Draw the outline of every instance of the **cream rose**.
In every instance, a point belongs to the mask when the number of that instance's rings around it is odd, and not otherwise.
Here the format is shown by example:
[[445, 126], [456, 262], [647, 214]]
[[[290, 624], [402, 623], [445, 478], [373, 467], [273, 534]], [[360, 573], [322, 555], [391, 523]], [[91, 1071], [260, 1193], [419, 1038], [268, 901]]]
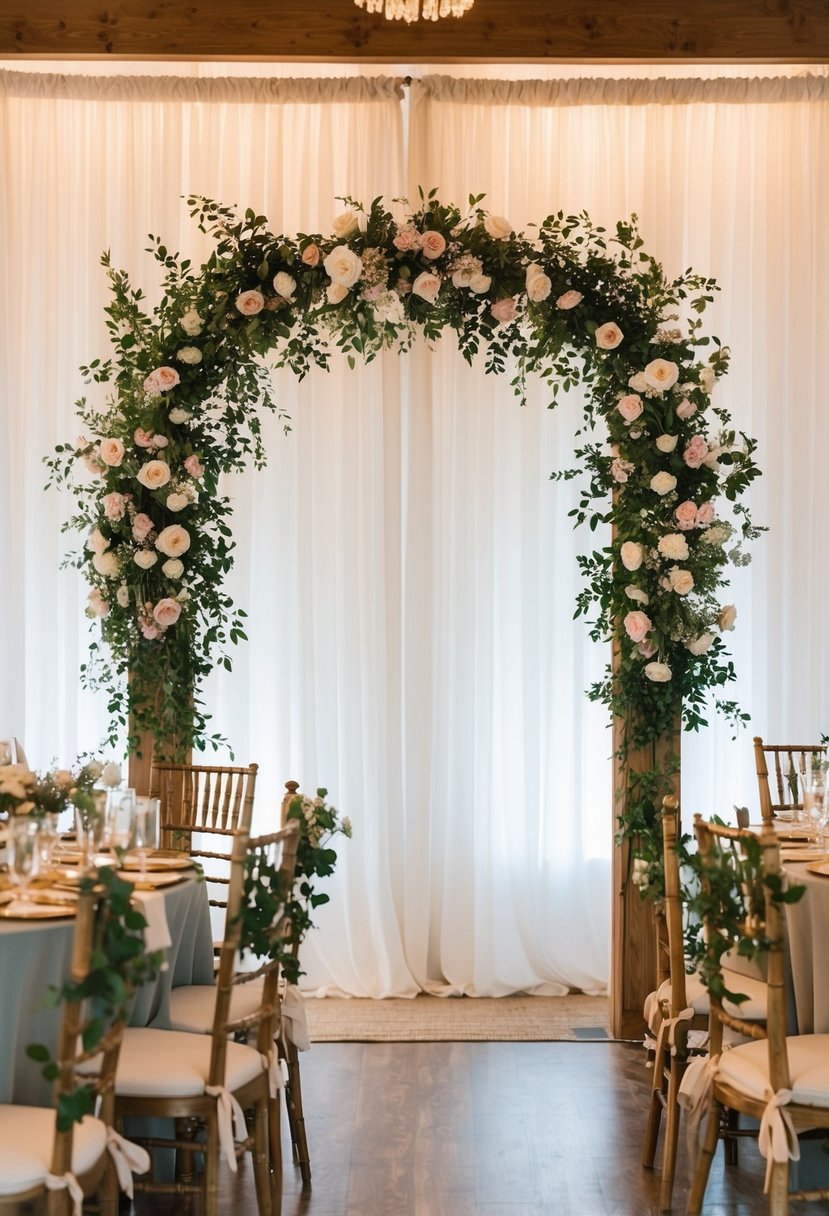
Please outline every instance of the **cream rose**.
[[110, 539], [104, 536], [100, 529], [96, 527], [90, 534], [86, 542], [86, 548], [95, 553], [102, 553], [109, 548], [111, 543]]
[[558, 297], [556, 301], [556, 307], [562, 310], [569, 310], [577, 306], [584, 298], [582, 293], [572, 289], [570, 289]]
[[302, 263], [310, 267], [314, 267], [318, 265], [320, 260], [320, 251], [318, 246], [312, 242], [305, 246], [300, 254]]
[[469, 286], [470, 291], [475, 294], [486, 294], [490, 289], [492, 281], [491, 276], [484, 274], [477, 274], [470, 279]]
[[721, 632], [732, 631], [734, 628], [737, 615], [737, 610], [735, 605], [728, 605], [723, 607], [718, 616], [717, 621], [718, 626]]
[[661, 452], [667, 454], [673, 452], [677, 446], [678, 436], [666, 434], [661, 434], [655, 441], [657, 449]]
[[354, 210], [349, 209], [334, 218], [332, 225], [332, 230], [335, 237], [339, 240], [346, 240], [355, 235], [359, 231], [360, 227], [359, 216]]
[[489, 236], [497, 240], [503, 240], [508, 238], [511, 234], [513, 230], [510, 221], [504, 217], [499, 215], [487, 215], [484, 219], [484, 227]]
[[121, 494], [117, 492], [112, 492], [103, 497], [102, 504], [106, 518], [112, 522], [118, 522], [123, 518], [126, 508], [126, 498]]
[[101, 782], [109, 788], [117, 788], [120, 784], [122, 779], [120, 765], [115, 762], [109, 762], [103, 766], [100, 778]]
[[439, 277], [429, 272], [421, 272], [414, 281], [412, 285], [412, 293], [422, 298], [429, 303], [434, 303], [440, 289], [441, 281]]
[[694, 580], [693, 576], [689, 570], [677, 567], [673, 567], [668, 573], [668, 579], [671, 589], [678, 595], [684, 596], [690, 593], [694, 586]]
[[711, 645], [714, 639], [714, 635], [708, 632], [706, 632], [685, 643], [687, 649], [694, 655], [699, 656], [707, 652]]
[[142, 569], [147, 570], [154, 566], [158, 559], [157, 554], [151, 550], [147, 549], [140, 549], [135, 552], [133, 557], [134, 563]]
[[663, 663], [654, 661], [646, 664], [644, 668], [644, 673], [647, 678], [653, 682], [669, 682], [672, 678], [672, 672], [669, 666]]
[[652, 622], [648, 616], [643, 612], [639, 610], [633, 610], [624, 617], [623, 623], [625, 630], [632, 641], [636, 643], [641, 642], [652, 627]]
[[685, 536], [681, 532], [667, 534], [659, 538], [657, 547], [660, 554], [666, 559], [676, 561], [686, 560], [689, 556], [689, 548]]
[[179, 492], [173, 492], [166, 497], [166, 505], [169, 510], [174, 513], [182, 510], [189, 505], [189, 499], [187, 495]]
[[342, 284], [338, 283], [331, 283], [326, 290], [326, 297], [329, 304], [335, 305], [340, 303], [349, 295], [349, 289]]
[[188, 421], [191, 416], [190, 412], [179, 407], [175, 407], [169, 410], [168, 416], [169, 420], [175, 425], [180, 425]]
[[627, 423], [631, 423], [641, 416], [643, 409], [641, 398], [635, 394], [630, 394], [621, 398], [617, 406], [617, 409]]
[[646, 365], [642, 373], [648, 387], [661, 393], [671, 388], [677, 383], [679, 376], [679, 369], [676, 363], [661, 358], [657, 358]]
[[460, 289], [465, 288], [469, 288], [472, 282], [477, 276], [481, 275], [482, 269], [481, 262], [477, 259], [473, 258], [453, 272], [451, 280], [454, 286]]
[[446, 248], [446, 241], [444, 237], [440, 232], [431, 229], [424, 232], [421, 237], [421, 251], [426, 259], [431, 260], [435, 260], [443, 254]]
[[650, 480], [650, 488], [662, 497], [676, 489], [677, 479], [672, 475], [666, 471], [659, 471]]
[[118, 588], [116, 594], [116, 601], [121, 608], [127, 608], [129, 604], [129, 589], [126, 583], [122, 583]]
[[155, 547], [167, 557], [178, 557], [190, 548], [191, 541], [190, 536], [186, 529], [180, 525], [168, 525], [158, 536], [155, 542]]
[[342, 245], [336, 247], [325, 259], [323, 264], [326, 272], [333, 283], [337, 283], [349, 288], [358, 281], [362, 273], [362, 262], [359, 256], [347, 246]]
[[621, 545], [620, 552], [620, 558], [624, 567], [630, 572], [634, 572], [641, 567], [644, 557], [643, 547], [639, 543], [632, 541], [626, 541]]
[[97, 616], [102, 618], [108, 616], [111, 610], [110, 602], [106, 599], [98, 588], [94, 588], [88, 595], [88, 610], [91, 615]]
[[177, 622], [181, 614], [181, 607], [173, 598], [165, 598], [158, 601], [154, 608], [152, 614], [154, 619], [159, 626], [166, 629]]
[[532, 263], [527, 267], [526, 276], [526, 288], [528, 299], [533, 302], [540, 302], [546, 300], [552, 292], [552, 280], [538, 264]]
[[153, 490], [161, 488], [170, 481], [170, 472], [169, 465], [164, 461], [156, 459], [147, 462], [140, 468], [136, 476], [138, 481], [148, 489]]
[[293, 302], [294, 296], [297, 286], [296, 280], [291, 275], [283, 271], [279, 271], [275, 276], [273, 280], [273, 285], [275, 292], [289, 303]]
[[257, 289], [249, 289], [236, 296], [235, 305], [236, 309], [244, 316], [252, 316], [256, 315], [262, 311], [265, 303], [263, 294]]
[[643, 374], [640, 372], [633, 375], [629, 378], [628, 384], [635, 392], [640, 393], [647, 391], [648, 386]]
[[198, 347], [192, 346], [186, 346], [179, 349], [176, 356], [177, 360], [188, 365], [197, 365], [202, 361], [203, 357], [202, 352]]
[[193, 337], [200, 335], [203, 328], [203, 319], [195, 309], [189, 309], [182, 317], [180, 321], [180, 325], [182, 329], [188, 336]]
[[111, 578], [116, 576], [119, 570], [119, 562], [117, 556], [112, 551], [105, 551], [103, 552], [97, 552], [93, 555], [92, 564], [97, 573], [103, 577], [107, 578]]
[[596, 344], [599, 349], [606, 350], [611, 350], [617, 348], [622, 341], [624, 336], [622, 332], [616, 324], [612, 322], [607, 322], [597, 328], [594, 335]]
[[116, 467], [121, 465], [125, 452], [125, 448], [123, 442], [116, 438], [106, 438], [101, 441], [99, 451], [101, 460], [109, 467]]
[[699, 380], [701, 386], [706, 393], [710, 395], [716, 383], [716, 377], [712, 368], [708, 364], [700, 369]]
[[164, 575], [171, 580], [176, 581], [182, 577], [184, 570], [184, 566], [180, 559], [175, 558], [171, 558], [164, 562], [161, 568]]
[[625, 588], [626, 597], [646, 607], [650, 602], [648, 594], [643, 589], [630, 585]]
[[695, 403], [684, 397], [676, 407], [676, 416], [682, 420], [687, 420], [694, 416], [698, 408]]

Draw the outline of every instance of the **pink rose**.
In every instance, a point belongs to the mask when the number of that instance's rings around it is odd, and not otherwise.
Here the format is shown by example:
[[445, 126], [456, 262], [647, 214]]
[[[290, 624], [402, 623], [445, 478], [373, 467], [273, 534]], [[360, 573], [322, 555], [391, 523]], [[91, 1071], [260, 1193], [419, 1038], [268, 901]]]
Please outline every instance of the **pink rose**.
[[132, 533], [135, 540], [140, 543], [144, 541], [154, 527], [153, 522], [149, 516], [144, 513], [137, 513], [133, 521], [132, 528]]
[[689, 420], [697, 411], [697, 405], [684, 397], [678, 404], [676, 408], [676, 416], [682, 420]]
[[153, 622], [145, 619], [140, 622], [141, 631], [145, 639], [150, 640], [155, 640], [161, 636], [162, 630]]
[[236, 309], [244, 316], [252, 316], [256, 315], [262, 311], [265, 303], [263, 294], [258, 289], [252, 289], [240, 293], [236, 298], [235, 303]]
[[676, 363], [661, 358], [657, 358], [649, 363], [644, 369], [642, 374], [649, 388], [662, 392], [676, 385], [679, 375], [679, 369]]
[[160, 489], [169, 482], [170, 478], [169, 466], [165, 461], [153, 459], [141, 466], [136, 475], [136, 480], [146, 488], [150, 490]]
[[113, 492], [104, 496], [102, 501], [103, 507], [108, 520], [115, 522], [120, 521], [123, 517], [126, 507], [126, 500], [123, 494]]
[[565, 310], [569, 310], [577, 306], [583, 299], [583, 294], [575, 290], [571, 289], [562, 294], [556, 301], [556, 306], [560, 309]]
[[89, 612], [94, 615], [102, 618], [108, 616], [111, 610], [110, 602], [106, 599], [98, 588], [94, 588], [88, 595]]
[[177, 601], [171, 598], [165, 598], [158, 601], [153, 610], [153, 618], [159, 626], [166, 629], [177, 622], [181, 614], [181, 608]]
[[202, 478], [204, 469], [197, 455], [192, 454], [184, 460], [184, 467], [189, 474], [195, 478]]
[[692, 529], [696, 527], [698, 514], [696, 504], [690, 500], [686, 500], [678, 505], [675, 509], [674, 514], [677, 521], [677, 526], [683, 531]]
[[428, 230], [422, 234], [421, 241], [421, 250], [425, 258], [429, 260], [434, 260], [440, 256], [446, 250], [446, 241], [442, 234], [435, 230]]
[[420, 247], [421, 239], [421, 234], [413, 225], [409, 224], [398, 229], [393, 241], [394, 246], [403, 253]]
[[434, 303], [440, 289], [441, 281], [439, 277], [429, 272], [424, 272], [417, 276], [412, 286], [412, 293], [422, 298], [428, 303]]
[[648, 659], [652, 658], [658, 651], [658, 647], [652, 638], [646, 638], [639, 643], [637, 648], [639, 653], [643, 658]]
[[619, 457], [612, 460], [611, 469], [611, 475], [616, 482], [624, 484], [628, 481], [630, 473], [634, 471], [634, 465], [630, 462]]
[[319, 248], [316, 244], [312, 242], [304, 247], [301, 253], [301, 259], [304, 264], [310, 267], [318, 266], [321, 256]]
[[121, 465], [125, 452], [125, 448], [123, 442], [116, 438], [104, 438], [100, 444], [100, 457], [104, 464], [110, 467], [116, 467]]
[[144, 448], [149, 448], [153, 442], [153, 432], [147, 431], [140, 427], [137, 427], [134, 433], [134, 441], [137, 446]]
[[515, 301], [513, 297], [508, 297], [497, 300], [493, 303], [490, 310], [493, 317], [499, 323], [508, 323], [514, 319], [517, 311]]
[[620, 413], [627, 423], [631, 423], [641, 416], [643, 411], [643, 407], [641, 399], [637, 394], [630, 394], [623, 397], [618, 403], [617, 408]]
[[174, 369], [168, 366], [161, 366], [150, 373], [144, 382], [144, 389], [151, 394], [159, 394], [170, 390], [180, 383], [179, 373]]
[[704, 437], [697, 435], [691, 438], [684, 451], [683, 456], [685, 463], [691, 468], [699, 468], [707, 457], [709, 451], [708, 444]]
[[697, 523], [702, 526], [706, 527], [713, 523], [715, 518], [715, 509], [712, 501], [708, 500], [701, 505], [697, 513]]
[[686, 569], [676, 567], [672, 567], [668, 574], [668, 580], [670, 589], [680, 596], [684, 596], [690, 593], [694, 586], [694, 578], [690, 571]]
[[645, 637], [652, 627], [652, 622], [648, 616], [643, 612], [639, 610], [634, 610], [627, 613], [623, 621], [624, 627], [631, 640], [636, 643], [640, 643]]
[[624, 336], [622, 332], [615, 323], [609, 322], [597, 328], [594, 335], [596, 344], [601, 350], [612, 350], [619, 346], [622, 341]]

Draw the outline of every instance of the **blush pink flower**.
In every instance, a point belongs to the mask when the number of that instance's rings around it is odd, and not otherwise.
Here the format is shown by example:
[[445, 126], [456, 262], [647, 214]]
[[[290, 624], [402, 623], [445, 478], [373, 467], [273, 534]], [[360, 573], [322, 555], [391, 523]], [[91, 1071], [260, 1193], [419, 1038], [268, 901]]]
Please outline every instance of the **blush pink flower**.
[[157, 640], [161, 635], [162, 631], [160, 627], [151, 620], [143, 619], [140, 623], [141, 632], [146, 640]]
[[514, 298], [510, 297], [497, 300], [493, 303], [490, 310], [492, 315], [498, 323], [507, 323], [511, 321], [515, 318], [517, 310]]
[[678, 404], [676, 408], [676, 416], [682, 420], [689, 420], [697, 411], [697, 405], [688, 399], [684, 397]]
[[685, 500], [676, 507], [674, 513], [677, 523], [678, 528], [683, 531], [694, 529], [697, 525], [698, 511], [695, 503], [690, 500]]
[[611, 467], [611, 475], [616, 482], [623, 484], [627, 482], [631, 473], [634, 471], [634, 464], [617, 456], [612, 462]]
[[102, 502], [103, 508], [108, 520], [112, 522], [118, 522], [123, 518], [126, 507], [126, 498], [121, 494], [117, 492], [113, 492], [104, 496]]
[[144, 448], [149, 448], [153, 442], [153, 433], [140, 427], [137, 427], [134, 433], [134, 441], [137, 446]]
[[572, 289], [565, 292], [556, 299], [556, 306], [562, 310], [569, 310], [577, 306], [583, 299], [583, 294]]
[[686, 446], [682, 457], [689, 468], [699, 468], [703, 463], [707, 456], [709, 451], [708, 444], [704, 437], [699, 435], [694, 435]]
[[631, 423], [641, 416], [643, 409], [641, 397], [636, 394], [630, 394], [621, 398], [617, 406], [619, 412], [627, 423]]
[[435, 260], [446, 250], [446, 241], [443, 235], [439, 232], [435, 230], [428, 230], [422, 234], [421, 241], [421, 250], [425, 258], [429, 260]]
[[161, 366], [150, 373], [144, 382], [144, 387], [147, 392], [154, 395], [169, 391], [180, 383], [180, 375], [175, 369], [168, 366]]
[[301, 254], [301, 259], [304, 264], [310, 267], [318, 266], [321, 256], [319, 248], [316, 244], [312, 242], [305, 246]]
[[184, 467], [189, 474], [194, 478], [201, 478], [204, 472], [204, 468], [196, 454], [192, 454], [184, 460]]
[[155, 621], [158, 625], [165, 629], [176, 623], [181, 615], [181, 608], [177, 601], [171, 598], [162, 598], [155, 606], [152, 614]]
[[144, 541], [154, 527], [152, 519], [144, 513], [137, 513], [133, 521], [132, 528], [133, 538], [139, 543]]
[[596, 344], [601, 350], [612, 350], [619, 346], [624, 337], [623, 333], [615, 323], [611, 322], [607, 322], [597, 328], [594, 335]]
[[715, 509], [712, 501], [709, 500], [701, 504], [697, 513], [697, 524], [706, 527], [711, 525], [715, 519]]
[[639, 610], [634, 610], [626, 614], [623, 621], [624, 627], [631, 640], [635, 643], [639, 643], [643, 641], [645, 637], [652, 627], [652, 622], [648, 616], [643, 612]]
[[637, 648], [640, 655], [646, 659], [651, 659], [658, 651], [658, 647], [652, 638], [646, 638], [639, 643]]
[[263, 294], [258, 289], [252, 289], [239, 293], [235, 300], [235, 308], [244, 316], [252, 316], [256, 315], [262, 311], [265, 303]]
[[106, 438], [101, 441], [99, 450], [101, 459], [106, 466], [113, 467], [117, 467], [121, 465], [125, 452], [125, 448], [123, 442], [116, 438]]

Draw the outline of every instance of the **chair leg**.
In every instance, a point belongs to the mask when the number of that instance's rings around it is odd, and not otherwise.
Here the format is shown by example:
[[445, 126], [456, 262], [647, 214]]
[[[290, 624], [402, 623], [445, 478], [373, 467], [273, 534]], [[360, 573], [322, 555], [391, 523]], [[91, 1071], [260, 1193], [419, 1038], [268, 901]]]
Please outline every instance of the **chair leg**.
[[727, 1165], [737, 1167], [739, 1163], [739, 1142], [736, 1136], [725, 1134], [730, 1131], [736, 1131], [739, 1126], [739, 1113], [731, 1108], [725, 1108], [723, 1112], [723, 1129], [724, 1159]]
[[221, 1151], [218, 1132], [217, 1110], [214, 1106], [207, 1119], [207, 1135], [204, 1153], [204, 1173], [203, 1177], [204, 1195], [204, 1209], [205, 1216], [219, 1216], [219, 1175]]
[[722, 1107], [712, 1099], [708, 1113], [704, 1141], [701, 1148], [688, 1200], [687, 1216], [700, 1216], [706, 1187], [719, 1135], [721, 1113]]
[[664, 1044], [664, 1027], [660, 1027], [654, 1052], [652, 1087], [642, 1157], [642, 1165], [646, 1168], [652, 1168], [654, 1164], [664, 1102], [665, 1084], [664, 1077], [665, 1073], [664, 1064], [665, 1057]]
[[294, 1159], [299, 1166], [303, 1186], [307, 1188], [311, 1186], [311, 1170], [302, 1099], [299, 1054], [295, 1044], [286, 1038], [284, 1042], [284, 1056], [287, 1065], [288, 1077], [286, 1088], [286, 1102]]
[[680, 1112], [678, 1097], [680, 1084], [685, 1070], [685, 1061], [676, 1055], [670, 1059], [668, 1085], [666, 1099], [666, 1116], [663, 1145], [663, 1161], [660, 1191], [660, 1210], [664, 1212], [671, 1210], [676, 1165]]
[[273, 1216], [280, 1216], [283, 1184], [283, 1175], [281, 1133], [281, 1103], [280, 1094], [277, 1089], [275, 1098], [268, 1101], [268, 1133], [272, 1210]]
[[272, 1146], [269, 1142], [269, 1107], [274, 1104], [264, 1098], [257, 1102], [254, 1113], [254, 1133], [252, 1150], [253, 1166], [257, 1204], [259, 1216], [272, 1216], [272, 1189], [270, 1159]]
[[789, 1216], [789, 1161], [778, 1163], [773, 1163], [769, 1191], [769, 1216]]
[[107, 1163], [104, 1175], [99, 1186], [97, 1194], [98, 1208], [100, 1216], [118, 1216], [120, 1193], [120, 1189], [117, 1175], [114, 1164], [110, 1158]]

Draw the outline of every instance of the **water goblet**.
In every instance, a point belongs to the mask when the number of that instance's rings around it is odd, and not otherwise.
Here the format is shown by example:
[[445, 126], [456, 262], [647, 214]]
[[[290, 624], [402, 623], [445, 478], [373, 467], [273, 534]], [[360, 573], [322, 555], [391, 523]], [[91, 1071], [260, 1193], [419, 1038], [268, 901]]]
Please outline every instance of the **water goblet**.
[[155, 847], [159, 806], [159, 798], [140, 797], [136, 800], [131, 841], [131, 851], [138, 856], [141, 880], [146, 882], [148, 853]]
[[39, 855], [38, 842], [39, 824], [36, 818], [21, 815], [10, 817], [8, 826], [7, 857], [9, 876], [11, 881], [18, 890], [20, 898], [25, 900], [32, 880], [39, 873]]
[[110, 796], [107, 817], [107, 843], [114, 850], [125, 850], [130, 847], [133, 831], [136, 812], [136, 794], [134, 789], [129, 788], [121, 790], [114, 790]]
[[826, 772], [822, 765], [809, 767], [802, 775], [803, 807], [803, 815], [810, 832], [810, 839], [817, 843], [826, 820], [827, 811], [826, 800]]

